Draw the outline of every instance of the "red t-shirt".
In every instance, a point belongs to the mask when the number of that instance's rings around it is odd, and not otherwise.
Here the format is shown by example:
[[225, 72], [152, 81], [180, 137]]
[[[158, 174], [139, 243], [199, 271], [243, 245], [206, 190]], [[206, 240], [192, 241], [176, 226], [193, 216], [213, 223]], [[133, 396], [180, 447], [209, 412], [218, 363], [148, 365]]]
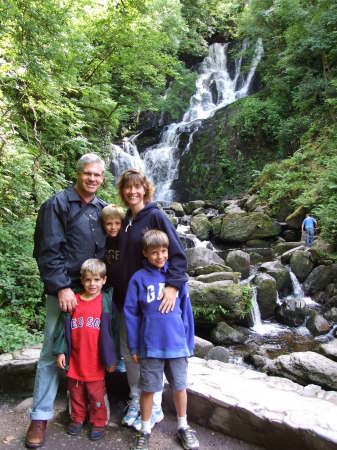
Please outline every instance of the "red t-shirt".
[[71, 352], [69, 364], [68, 377], [81, 381], [96, 381], [104, 379], [105, 373], [105, 368], [99, 357], [99, 342], [100, 326], [102, 310], [102, 294], [100, 293], [97, 297], [89, 301], [85, 301], [81, 299], [80, 294], [76, 294], [77, 304], [76, 309], [72, 315], [71, 326]]

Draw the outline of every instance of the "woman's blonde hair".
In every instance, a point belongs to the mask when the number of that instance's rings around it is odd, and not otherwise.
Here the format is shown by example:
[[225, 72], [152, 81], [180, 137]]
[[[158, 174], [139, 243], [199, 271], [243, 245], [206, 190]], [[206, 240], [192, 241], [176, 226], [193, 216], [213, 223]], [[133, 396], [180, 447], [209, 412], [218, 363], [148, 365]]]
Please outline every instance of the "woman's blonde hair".
[[117, 187], [119, 196], [122, 202], [127, 206], [129, 205], [123, 196], [123, 190], [127, 184], [134, 184], [138, 183], [142, 185], [145, 191], [144, 202], [147, 203], [152, 201], [154, 190], [154, 186], [152, 182], [147, 178], [145, 174], [135, 169], [131, 169], [124, 171], [117, 181]]

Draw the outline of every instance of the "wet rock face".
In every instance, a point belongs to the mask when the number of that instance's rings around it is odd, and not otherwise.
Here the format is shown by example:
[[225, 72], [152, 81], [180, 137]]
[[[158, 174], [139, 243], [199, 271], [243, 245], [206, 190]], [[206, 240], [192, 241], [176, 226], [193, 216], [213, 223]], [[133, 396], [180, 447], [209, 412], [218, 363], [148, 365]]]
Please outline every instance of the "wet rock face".
[[290, 265], [293, 271], [299, 280], [299, 281], [303, 282], [307, 277], [310, 273], [314, 267], [314, 264], [310, 253], [303, 250], [297, 250], [290, 256]]
[[260, 270], [266, 273], [274, 278], [276, 282], [276, 288], [280, 296], [283, 297], [291, 293], [292, 288], [292, 284], [290, 275], [287, 269], [278, 261], [273, 261], [265, 263], [260, 266]]
[[267, 319], [273, 316], [275, 311], [277, 295], [276, 282], [274, 278], [267, 274], [258, 274], [254, 279], [257, 289], [257, 300], [260, 310], [262, 320]]
[[223, 362], [228, 362], [231, 358], [231, 354], [229, 350], [221, 346], [216, 346], [211, 349], [210, 349], [205, 358], [207, 360], [215, 360]]
[[246, 341], [249, 332], [241, 327], [240, 330], [232, 327], [225, 322], [219, 322], [213, 330], [211, 335], [212, 341], [219, 345], [226, 345], [241, 344]]
[[283, 302], [282, 305], [277, 305], [275, 311], [275, 316], [278, 322], [292, 327], [298, 327], [303, 325], [306, 315], [306, 311], [303, 307], [298, 307], [298, 303], [294, 301], [288, 302]]
[[321, 315], [315, 312], [313, 312], [308, 320], [306, 325], [310, 332], [315, 336], [322, 335], [320, 334], [325, 334], [329, 331], [331, 327], [328, 321]]

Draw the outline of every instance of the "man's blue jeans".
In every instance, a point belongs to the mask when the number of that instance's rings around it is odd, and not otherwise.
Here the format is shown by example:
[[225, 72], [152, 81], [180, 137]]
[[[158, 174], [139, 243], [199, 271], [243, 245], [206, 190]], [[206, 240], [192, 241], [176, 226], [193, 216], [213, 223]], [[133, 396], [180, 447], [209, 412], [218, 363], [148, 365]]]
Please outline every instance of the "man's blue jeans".
[[313, 228], [309, 228], [305, 230], [305, 241], [306, 247], [311, 247], [314, 241], [314, 230]]
[[54, 407], [54, 401], [58, 391], [59, 379], [56, 361], [56, 357], [53, 353], [53, 345], [55, 328], [61, 313], [59, 307], [58, 297], [47, 294], [46, 303], [46, 316], [44, 340], [37, 368], [35, 380], [33, 406], [31, 412], [31, 420], [48, 420], [53, 417]]

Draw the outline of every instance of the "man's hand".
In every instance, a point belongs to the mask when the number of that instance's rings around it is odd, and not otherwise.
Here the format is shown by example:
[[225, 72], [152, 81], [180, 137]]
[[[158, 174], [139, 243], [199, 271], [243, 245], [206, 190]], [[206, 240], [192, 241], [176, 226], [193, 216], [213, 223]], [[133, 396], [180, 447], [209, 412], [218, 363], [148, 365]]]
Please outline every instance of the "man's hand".
[[140, 360], [139, 356], [137, 354], [135, 354], [133, 355], [132, 356], [133, 363], [134, 362], [137, 364], [139, 364]]
[[159, 310], [162, 314], [167, 313], [173, 310], [175, 306], [177, 294], [178, 289], [172, 286], [166, 286], [164, 290], [163, 290], [161, 302], [159, 308]]
[[57, 365], [59, 368], [64, 370], [66, 366], [66, 361], [65, 354], [58, 354], [57, 357]]
[[109, 373], [113, 373], [116, 369], [117, 365], [115, 362], [114, 364], [108, 367], [106, 367], [106, 371]]
[[60, 290], [59, 290], [57, 296], [58, 294], [59, 306], [61, 311], [66, 312], [72, 313], [75, 309], [77, 305], [77, 301], [74, 293], [71, 288], [65, 288]]

